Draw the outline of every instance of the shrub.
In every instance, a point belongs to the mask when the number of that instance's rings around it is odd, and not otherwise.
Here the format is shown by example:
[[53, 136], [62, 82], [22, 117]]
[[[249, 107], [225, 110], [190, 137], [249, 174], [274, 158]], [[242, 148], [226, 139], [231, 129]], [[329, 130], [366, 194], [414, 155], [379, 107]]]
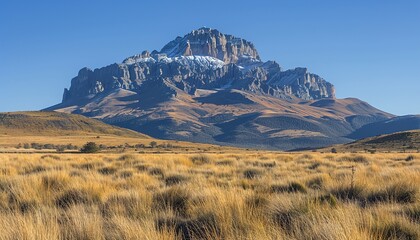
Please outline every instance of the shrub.
[[107, 149], [108, 147], [106, 145], [102, 144], [100, 144], [99, 147], [101, 150]]
[[149, 143], [151, 144], [149, 144], [151, 148], [155, 148], [157, 146], [157, 142], [153, 141], [151, 142]]
[[70, 150], [74, 150], [78, 149], [78, 147], [71, 144], [67, 144], [66, 147], [66, 149]]
[[61, 153], [64, 152], [65, 152], [66, 148], [67, 147], [60, 145], [62, 146], [56, 146], [56, 151]]
[[80, 151], [80, 152], [85, 153], [95, 153], [100, 151], [100, 148], [96, 145], [97, 144], [93, 142], [89, 142], [85, 144]]
[[31, 143], [31, 148], [39, 150], [40, 149], [42, 149], [42, 146], [44, 146], [38, 143]]
[[46, 149], [53, 149], [56, 147], [52, 144], [43, 144], [45, 145], [41, 146], [41, 148]]
[[137, 144], [136, 143], [135, 148], [145, 148], [145, 145], [143, 144]]

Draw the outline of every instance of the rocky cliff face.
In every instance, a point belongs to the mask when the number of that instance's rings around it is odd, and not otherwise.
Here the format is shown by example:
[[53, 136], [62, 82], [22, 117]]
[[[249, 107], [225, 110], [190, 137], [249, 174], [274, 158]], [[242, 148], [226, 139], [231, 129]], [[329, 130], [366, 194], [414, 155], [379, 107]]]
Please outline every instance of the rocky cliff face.
[[282, 72], [278, 72], [271, 78], [269, 80], [268, 84], [271, 86], [283, 89], [285, 93], [290, 95], [294, 95], [299, 98], [306, 99], [335, 98], [335, 89], [333, 85], [325, 80], [319, 76], [315, 74], [309, 73], [306, 68], [295, 68], [295, 69]]
[[213, 90], [218, 89], [236, 89], [288, 99], [293, 98], [309, 99], [335, 98], [333, 85], [316, 75], [310, 73], [304, 68], [297, 68], [292, 70], [282, 71], [279, 65], [274, 61], [262, 62], [253, 44], [243, 39], [221, 33], [217, 30], [208, 28], [200, 28], [182, 37], [178, 37], [164, 46], [160, 52], [154, 51], [150, 53], [146, 51], [128, 58], [119, 64], [114, 64], [101, 68], [93, 70], [86, 68], [81, 69], [76, 77], [72, 79], [71, 88], [64, 91], [63, 102], [92, 98], [98, 94], [119, 89], [130, 90], [140, 92], [145, 81], [168, 81], [178, 89], [192, 95], [199, 89]]

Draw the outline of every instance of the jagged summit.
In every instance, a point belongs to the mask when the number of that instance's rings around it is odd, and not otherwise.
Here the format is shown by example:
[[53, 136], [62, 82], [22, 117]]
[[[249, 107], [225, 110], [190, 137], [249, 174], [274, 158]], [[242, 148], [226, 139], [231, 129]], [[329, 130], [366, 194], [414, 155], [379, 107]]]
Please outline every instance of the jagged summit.
[[262, 62], [258, 53], [252, 42], [230, 35], [222, 33], [216, 29], [205, 27], [201, 27], [200, 29], [194, 30], [182, 37], [179, 36], [165, 45], [160, 51], [152, 51], [152, 53], [146, 50], [139, 54], [130, 57], [124, 60], [123, 63], [133, 63], [136, 61], [153, 61], [151, 58], [157, 61], [161, 59], [186, 56], [201, 56], [212, 57], [220, 60], [227, 64], [231, 63], [246, 62]]
[[224, 34], [215, 29], [203, 27], [186, 34], [184, 37], [178, 37], [164, 46], [160, 52], [167, 54], [168, 57], [185, 56], [197, 55], [202, 56], [209, 56], [217, 58], [227, 63], [236, 63], [241, 57], [249, 57], [260, 60], [259, 54], [252, 43], [241, 38], [230, 35]]

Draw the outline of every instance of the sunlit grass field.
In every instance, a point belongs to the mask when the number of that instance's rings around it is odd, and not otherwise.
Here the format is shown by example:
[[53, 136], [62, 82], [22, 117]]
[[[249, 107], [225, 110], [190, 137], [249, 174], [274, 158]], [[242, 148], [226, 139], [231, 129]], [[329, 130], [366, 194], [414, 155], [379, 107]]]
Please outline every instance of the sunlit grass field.
[[243, 151], [223, 154], [141, 154], [137, 153], [119, 154], [0, 154], [0, 239], [420, 239], [420, 154], [387, 153], [363, 154], [280, 153]]

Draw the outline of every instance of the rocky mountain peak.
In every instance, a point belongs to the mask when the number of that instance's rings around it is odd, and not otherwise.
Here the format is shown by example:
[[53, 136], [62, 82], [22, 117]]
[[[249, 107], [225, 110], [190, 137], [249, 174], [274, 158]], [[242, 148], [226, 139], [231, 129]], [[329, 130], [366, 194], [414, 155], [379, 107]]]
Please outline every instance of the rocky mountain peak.
[[147, 91], [155, 84], [169, 86], [162, 89], [173, 89], [169, 92], [180, 91], [193, 95], [197, 89], [202, 89], [215, 91], [224, 90], [241, 90], [258, 94], [274, 96], [278, 98], [287, 99], [297, 98], [308, 100], [327, 98], [335, 98], [335, 91], [333, 85], [326, 81], [316, 74], [309, 73], [306, 68], [299, 68], [283, 71], [279, 64], [274, 61], [263, 62], [253, 44], [247, 40], [223, 33], [215, 29], [204, 27], [192, 31], [183, 37], [178, 37], [164, 46], [161, 51], [144, 51], [139, 54], [127, 58], [120, 64], [115, 63], [105, 67], [92, 70], [87, 68], [81, 69], [76, 77], [72, 79], [70, 89], [64, 89], [63, 102], [72, 102], [84, 99], [91, 99], [99, 95], [105, 95], [119, 89], [133, 91], [138, 93]]
[[390, 115], [380, 111], [359, 100], [345, 99], [335, 99], [335, 87], [320, 76], [309, 72], [307, 68], [295, 68], [284, 71], [276, 61], [262, 61], [253, 44], [243, 39], [222, 33], [215, 29], [201, 28], [175, 39], [164, 46], [161, 51], [145, 51], [127, 58], [122, 62], [95, 69], [84, 68], [72, 79], [70, 88], [64, 91], [62, 103], [48, 109], [80, 114], [100, 119], [109, 123], [139, 131], [158, 138], [215, 143], [226, 143], [238, 146], [271, 146], [275, 148], [288, 149], [322, 145], [347, 141], [345, 137], [357, 128], [372, 122], [387, 119]]
[[216, 29], [202, 27], [187, 34], [183, 37], [178, 37], [164, 46], [160, 52], [167, 54], [168, 57], [189, 56], [193, 55], [214, 57], [227, 63], [235, 63], [243, 57], [250, 57], [260, 61], [260, 58], [258, 52], [252, 43], [246, 40], [230, 35], [222, 33]]

